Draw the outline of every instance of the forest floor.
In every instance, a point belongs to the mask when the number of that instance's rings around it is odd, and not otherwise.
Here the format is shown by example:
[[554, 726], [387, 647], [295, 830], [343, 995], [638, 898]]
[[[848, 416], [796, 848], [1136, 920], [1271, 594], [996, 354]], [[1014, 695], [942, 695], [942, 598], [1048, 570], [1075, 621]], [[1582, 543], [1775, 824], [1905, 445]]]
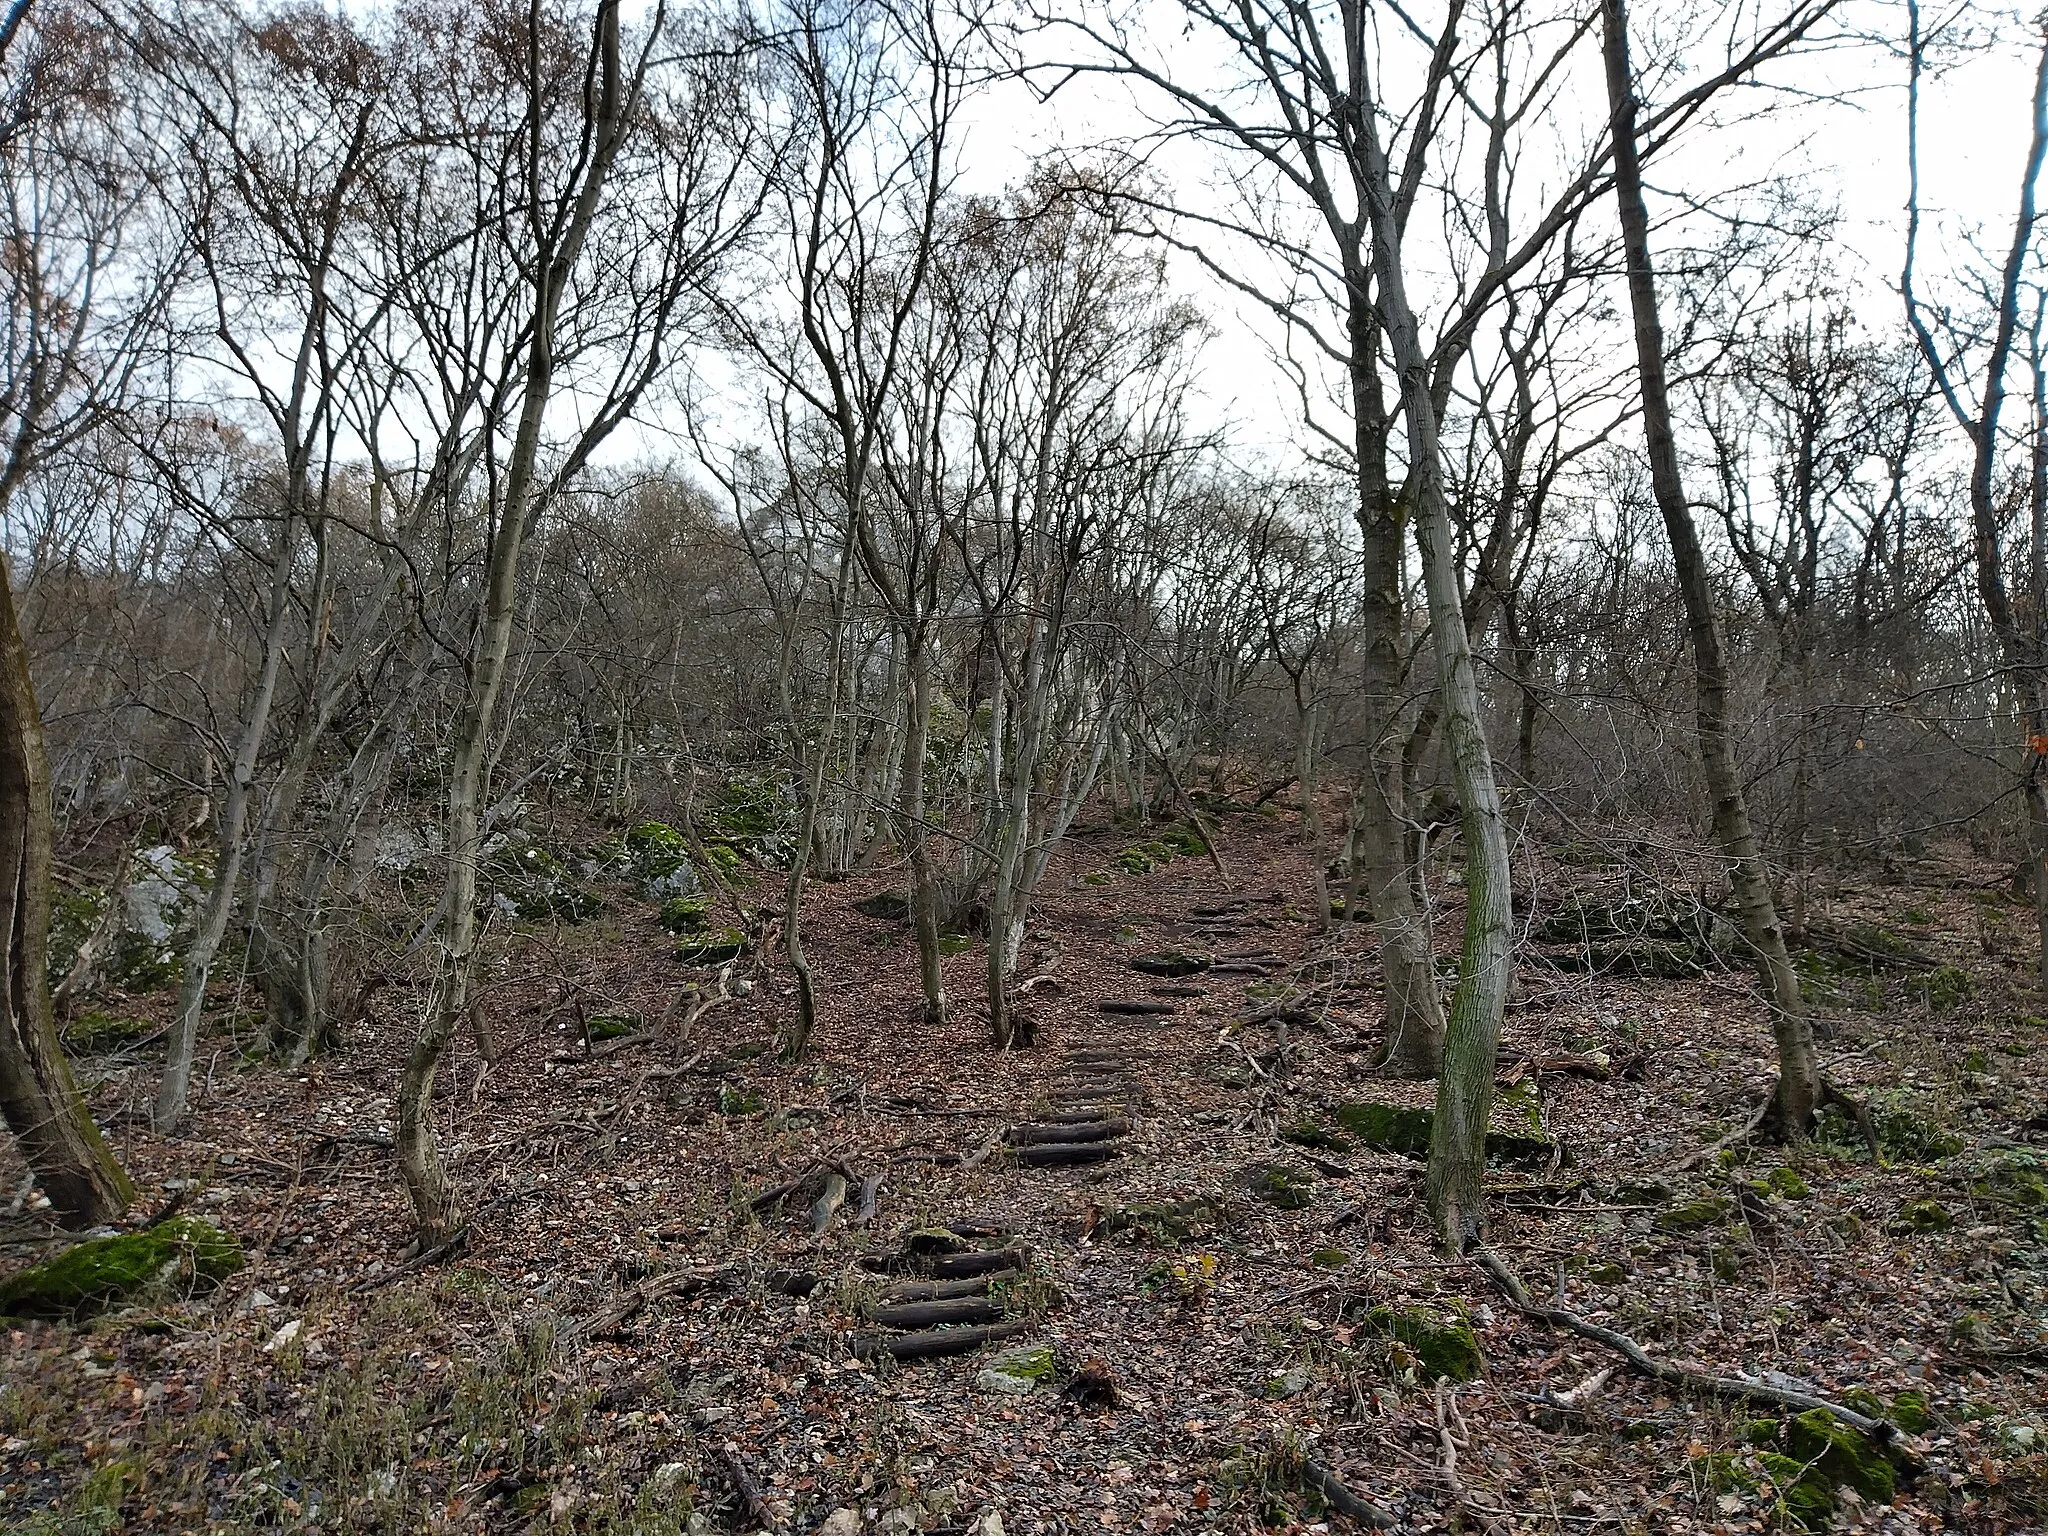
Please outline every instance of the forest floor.
[[[1768, 1090], [1768, 1030], [1748, 976], [1586, 974], [1567, 943], [1526, 945], [1504, 1037], [1496, 1127], [1556, 1143], [1494, 1173], [1489, 1241], [1536, 1293], [1698, 1370], [1747, 1373], [1890, 1413], [1911, 1429], [1892, 1463], [1855, 1444], [1817, 1442], [1768, 1406], [1701, 1399], [1630, 1374], [1610, 1349], [1518, 1314], [1479, 1269], [1437, 1254], [1422, 1211], [1422, 1163], [1348, 1133], [1341, 1105], [1428, 1106], [1431, 1087], [1373, 1077], [1377, 970], [1362, 926], [1316, 927], [1306, 861], [1287, 818], [1236, 811], [1220, 821], [1228, 877], [1199, 855], [1133, 874], [1117, 864], [1133, 833], [1084, 827], [1055, 862], [1026, 952], [1037, 1047], [999, 1055], [985, 1038], [979, 942], [947, 960], [951, 1023], [919, 1025], [910, 932], [852, 907], [889, 884], [881, 874], [811, 888], [805, 922], [823, 1010], [809, 1060], [785, 1067], [767, 1047], [792, 995], [779, 964], [677, 1033], [684, 973], [649, 908], [509, 937], [486, 999], [499, 1059], [486, 1068], [466, 1040], [442, 1075], [445, 1145], [475, 1218], [464, 1252], [412, 1269], [389, 1135], [409, 1022], [397, 988], [330, 1054], [300, 1073], [241, 1057], [221, 1032], [189, 1133], [162, 1140], [137, 1123], [157, 1066], [146, 1046], [83, 1064], [151, 1213], [172, 1200], [232, 1232], [249, 1261], [219, 1289], [71, 1321], [0, 1320], [0, 1528], [31, 1531], [492, 1530], [1061, 1532], [1346, 1528], [1303, 1469], [1311, 1459], [1412, 1532], [1742, 1532], [1808, 1524], [1872, 1532], [2048, 1530], [2048, 1028], [2026, 988], [2031, 913], [1965, 851], [1896, 856], [1815, 898], [1809, 980], [1826, 997], [1827, 1073], [1877, 1110], [1881, 1160], [1843, 1123], [1795, 1150], [1744, 1145], [1700, 1159]], [[987, 1351], [912, 1363], [855, 1357], [880, 1262], [915, 1232], [950, 1227], [976, 1245], [1024, 1245], [1031, 1268], [994, 1291], [1017, 1331]], [[1569, 847], [1518, 873], [1517, 909], [1537, 937], [1606, 909], [1667, 855], [1637, 844], [1628, 860]], [[987, 1147], [1005, 1127], [1042, 1116], [1094, 1073], [1132, 1122], [1117, 1157], [1087, 1166], [1026, 1167]], [[1157, 999], [1133, 955], [1196, 948], [1246, 956], [1239, 974], [1192, 975], [1166, 1015], [1105, 1015], [1105, 999]], [[982, 1375], [995, 1350], [1050, 1345], [1052, 1379], [1019, 1395]], [[0, 1274], [56, 1250], [51, 1232], [19, 1213], [0, 1232]], [[1625, 969], [1686, 969], [1683, 933], [1668, 945], [1578, 946]], [[587, 1046], [576, 1018], [603, 1011], [655, 1020], [640, 1034]], [[814, 1238], [808, 1204], [835, 1170], [850, 1196]], [[1437, 948], [1456, 954], [1454, 898]]]

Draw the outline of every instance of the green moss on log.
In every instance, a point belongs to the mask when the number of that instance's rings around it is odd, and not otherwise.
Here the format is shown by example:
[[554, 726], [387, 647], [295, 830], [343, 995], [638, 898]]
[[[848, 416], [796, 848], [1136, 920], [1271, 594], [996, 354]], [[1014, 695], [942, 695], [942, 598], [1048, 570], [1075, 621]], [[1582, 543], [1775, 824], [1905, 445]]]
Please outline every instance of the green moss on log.
[[0, 1283], [0, 1314], [54, 1317], [83, 1315], [149, 1292], [176, 1294], [212, 1288], [241, 1268], [244, 1261], [239, 1243], [218, 1228], [194, 1218], [180, 1216], [140, 1232], [87, 1240]]

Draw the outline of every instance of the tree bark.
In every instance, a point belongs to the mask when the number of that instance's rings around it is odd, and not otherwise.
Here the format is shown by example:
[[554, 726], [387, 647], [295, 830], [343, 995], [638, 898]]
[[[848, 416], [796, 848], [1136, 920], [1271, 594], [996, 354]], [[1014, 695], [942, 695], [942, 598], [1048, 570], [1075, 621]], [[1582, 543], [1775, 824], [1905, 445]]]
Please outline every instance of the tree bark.
[[1727, 864], [1746, 939], [1762, 975], [1779, 1060], [1777, 1083], [1768, 1118], [1777, 1133], [1796, 1137], [1812, 1126], [1822, 1093], [1817, 1053], [1749, 813], [1728, 717], [1726, 656], [1707, 566], [1684, 490], [1673, 431], [1637, 138], [1637, 107], [1629, 58], [1624, 0], [1603, 0], [1603, 47], [1612, 121], [1616, 192], [1624, 243], [1653, 493], [1665, 525], [1686, 614], [1694, 661], [1696, 726], [1716, 837]]
[[0, 882], [0, 947], [4, 947], [6, 987], [0, 1006], [0, 1111], [56, 1214], [69, 1227], [89, 1227], [118, 1218], [134, 1197], [132, 1184], [91, 1119], [60, 1045], [48, 981], [52, 833], [47, 761], [39, 712], [4, 556], [0, 558]]

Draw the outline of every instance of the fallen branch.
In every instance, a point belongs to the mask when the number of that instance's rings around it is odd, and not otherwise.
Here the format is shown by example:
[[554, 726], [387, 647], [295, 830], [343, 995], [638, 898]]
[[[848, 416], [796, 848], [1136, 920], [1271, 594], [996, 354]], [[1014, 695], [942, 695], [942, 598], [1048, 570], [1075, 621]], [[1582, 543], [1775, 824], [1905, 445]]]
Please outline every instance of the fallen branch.
[[1817, 1395], [1744, 1376], [1719, 1376], [1689, 1369], [1652, 1357], [1633, 1338], [1593, 1322], [1561, 1307], [1546, 1307], [1534, 1302], [1519, 1279], [1499, 1256], [1483, 1246], [1473, 1253], [1473, 1263], [1487, 1275], [1511, 1304], [1524, 1315], [1613, 1349], [1639, 1374], [1682, 1390], [1733, 1401], [1764, 1402], [1799, 1411], [1825, 1410], [1843, 1424], [1883, 1445], [1896, 1445], [1901, 1431], [1889, 1420], [1873, 1418]]
[[765, 1529], [772, 1530], [778, 1528], [778, 1522], [766, 1502], [758, 1484], [739, 1459], [735, 1445], [728, 1442], [714, 1446], [714, 1453], [738, 1495], [747, 1514]]
[[1398, 1523], [1398, 1518], [1393, 1511], [1358, 1494], [1342, 1481], [1333, 1469], [1313, 1458], [1303, 1457], [1301, 1464], [1301, 1477], [1321, 1495], [1330, 1508], [1355, 1521], [1380, 1528], [1390, 1527]]

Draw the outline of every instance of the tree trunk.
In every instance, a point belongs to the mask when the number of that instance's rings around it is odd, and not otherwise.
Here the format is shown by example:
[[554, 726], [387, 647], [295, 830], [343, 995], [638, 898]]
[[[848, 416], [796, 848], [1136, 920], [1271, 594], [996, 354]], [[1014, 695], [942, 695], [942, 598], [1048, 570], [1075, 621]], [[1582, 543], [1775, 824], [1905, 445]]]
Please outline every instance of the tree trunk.
[[918, 948], [923, 1020], [930, 1025], [944, 1023], [947, 1009], [939, 948], [938, 901], [929, 856], [925, 789], [930, 713], [930, 656], [926, 635], [913, 634], [908, 637], [907, 657], [910, 690], [901, 801], [902, 840], [909, 873], [909, 901]]
[[1378, 397], [1376, 328], [1379, 322], [1365, 298], [1368, 279], [1362, 271], [1353, 276], [1351, 328], [1353, 391], [1364, 590], [1362, 608], [1363, 684], [1369, 759], [1352, 824], [1354, 855], [1348, 904], [1362, 898], [1370, 914], [1383, 976], [1382, 1066], [1396, 1076], [1434, 1078], [1441, 1064], [1445, 1028], [1427, 922], [1417, 909], [1405, 854], [1401, 714], [1404, 617], [1402, 594], [1403, 527], [1386, 474], [1386, 415]]
[[134, 1198], [133, 1186], [91, 1119], [60, 1045], [48, 981], [48, 941], [51, 895], [52, 835], [47, 762], [41, 723], [8, 573], [0, 557], [0, 881], [0, 947], [4, 947], [6, 990], [0, 1006], [0, 1112], [54, 1211], [68, 1227], [91, 1227], [117, 1218]]
[[1728, 718], [1726, 658], [1707, 568], [1683, 485], [1672, 426], [1637, 138], [1637, 109], [1629, 60], [1623, 0], [1603, 0], [1603, 40], [1614, 146], [1615, 178], [1633, 314], [1647, 448], [1655, 497], [1669, 537], [1694, 655], [1696, 726], [1716, 837], [1727, 863], [1745, 935], [1763, 977], [1779, 1059], [1777, 1084], [1769, 1115], [1774, 1131], [1796, 1137], [1811, 1127], [1822, 1094], [1817, 1053], [1749, 814]]
[[1506, 829], [1481, 716], [1479, 691], [1465, 623], [1452, 522], [1444, 491], [1436, 409], [1417, 323], [1407, 299], [1392, 176], [1369, 105], [1362, 111], [1365, 203], [1370, 222], [1378, 314], [1398, 373], [1407, 431], [1410, 493], [1435, 648], [1443, 727], [1465, 843], [1466, 911], [1459, 975], [1447, 1023], [1426, 1191], [1432, 1221], [1446, 1250], [1460, 1251], [1481, 1236], [1486, 1139], [1501, 1018], [1511, 979], [1511, 900]]
[[285, 628], [291, 617], [291, 579], [299, 509], [303, 504], [304, 485], [302, 480], [288, 496], [276, 546], [263, 660], [218, 818], [215, 869], [202, 915], [185, 956], [178, 1011], [169, 1035], [166, 1060], [152, 1112], [152, 1126], [160, 1133], [170, 1133], [184, 1118], [189, 1108], [189, 1086], [207, 981], [233, 912], [257, 763], [268, 732], [269, 716], [285, 651]]

